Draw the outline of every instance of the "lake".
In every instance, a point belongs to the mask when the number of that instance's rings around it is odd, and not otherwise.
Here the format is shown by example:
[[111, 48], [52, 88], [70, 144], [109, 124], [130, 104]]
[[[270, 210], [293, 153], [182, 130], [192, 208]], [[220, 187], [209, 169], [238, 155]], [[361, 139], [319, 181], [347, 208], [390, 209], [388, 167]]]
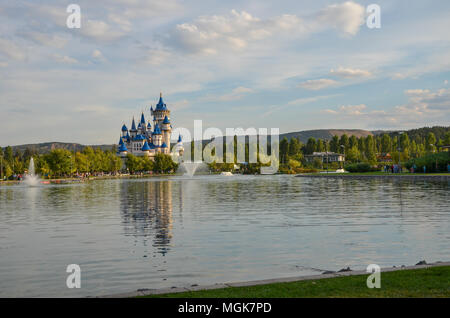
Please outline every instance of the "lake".
[[[316, 274], [349, 266], [353, 269], [363, 269], [373, 263], [383, 266], [412, 265], [423, 259], [429, 262], [450, 260], [450, 235], [449, 182], [427, 180], [302, 178], [286, 175], [269, 176], [196, 176], [189, 178], [180, 176], [90, 181], [86, 183], [29, 187], [22, 185], [0, 186], [0, 297], [36, 297], [49, 296], [66, 297], [93, 296], [134, 291], [143, 288], [178, 287]], [[81, 289], [67, 289], [66, 266], [77, 263], [81, 268]]]

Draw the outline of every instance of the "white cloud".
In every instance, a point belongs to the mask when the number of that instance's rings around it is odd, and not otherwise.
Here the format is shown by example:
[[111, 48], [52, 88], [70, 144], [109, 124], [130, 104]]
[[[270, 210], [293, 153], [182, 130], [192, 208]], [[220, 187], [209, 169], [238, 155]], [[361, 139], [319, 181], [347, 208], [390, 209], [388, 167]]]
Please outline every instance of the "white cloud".
[[365, 8], [359, 4], [351, 1], [344, 2], [346, 3], [336, 4], [330, 5], [319, 12], [317, 16], [317, 22], [321, 24], [330, 26], [347, 35], [355, 35], [358, 31], [360, 27], [364, 24], [365, 12]]
[[103, 41], [107, 42], [116, 40], [120, 38], [126, 34], [124, 31], [116, 30], [107, 23], [101, 20], [87, 20], [80, 29], [80, 33], [86, 37], [90, 38], [97, 41]]
[[35, 43], [57, 48], [63, 48], [66, 44], [68, 40], [65, 38], [59, 35], [53, 34], [34, 31], [27, 31], [25, 32], [19, 32], [19, 35], [23, 36], [23, 37], [32, 41]]
[[310, 90], [319, 90], [330, 87], [338, 85], [338, 82], [334, 80], [330, 79], [319, 79], [315, 80], [308, 80], [299, 84], [298, 86], [305, 89]]
[[62, 56], [58, 54], [54, 54], [53, 56], [54, 60], [55, 60], [60, 63], [67, 64], [74, 64], [78, 63], [78, 60], [74, 58], [67, 56]]
[[106, 60], [101, 51], [97, 49], [95, 49], [92, 53], [91, 55], [94, 60], [99, 62], [103, 62], [106, 61]]
[[8, 58], [21, 61], [25, 59], [26, 55], [25, 50], [12, 41], [4, 38], [0, 38], [0, 54], [2, 54]]
[[372, 75], [370, 71], [359, 69], [345, 68], [340, 66], [337, 70], [332, 69], [330, 70], [330, 74], [336, 76], [345, 78], [349, 79], [356, 78], [360, 78], [369, 77]]
[[427, 89], [411, 89], [404, 92], [408, 99], [407, 103], [393, 107], [393, 109], [369, 110], [365, 104], [357, 105], [340, 106], [338, 109], [327, 109], [322, 112], [333, 115], [335, 119], [349, 119], [358, 120], [359, 126], [365, 122], [374, 127], [413, 127], [419, 125], [424, 125], [424, 123], [437, 122], [446, 118], [448, 119], [450, 115], [450, 89], [440, 89], [434, 92]]
[[230, 93], [222, 95], [217, 96], [215, 95], [208, 95], [199, 99], [199, 100], [204, 101], [212, 102], [213, 101], [217, 101], [224, 102], [229, 101], [238, 100], [244, 97], [244, 95], [248, 94], [253, 92], [253, 90], [249, 88], [241, 86], [234, 88]]
[[284, 14], [279, 16], [263, 19], [256, 17], [245, 11], [239, 12], [233, 9], [229, 15], [201, 16], [191, 22], [179, 24], [175, 27], [165, 40], [166, 44], [191, 52], [209, 54], [214, 54], [225, 51], [239, 51], [245, 49], [251, 44], [272, 37], [287, 37], [291, 39], [327, 29], [331, 27], [347, 35], [355, 35], [364, 21], [364, 8], [360, 5], [353, 2], [346, 2], [342, 4], [329, 6], [310, 17], [302, 18], [292, 14]]
[[303, 98], [296, 99], [288, 102], [287, 104], [290, 105], [302, 105], [311, 103], [316, 102], [320, 100], [328, 99], [334, 97], [338, 96], [338, 94], [333, 94], [335, 95], [326, 95], [318, 96]]

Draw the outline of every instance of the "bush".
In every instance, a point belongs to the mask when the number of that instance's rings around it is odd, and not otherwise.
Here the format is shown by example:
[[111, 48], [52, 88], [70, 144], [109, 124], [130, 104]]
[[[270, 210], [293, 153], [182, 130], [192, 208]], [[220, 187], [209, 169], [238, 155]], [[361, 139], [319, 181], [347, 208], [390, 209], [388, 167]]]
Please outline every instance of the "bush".
[[[439, 153], [429, 154], [422, 157], [409, 160], [405, 165], [408, 170], [415, 164], [416, 166], [416, 172], [423, 172], [423, 166], [426, 166], [426, 172], [447, 172], [447, 165], [450, 164], [450, 152], [441, 152]], [[435, 167], [437, 163], [437, 168]]]
[[355, 164], [351, 164], [345, 165], [345, 170], [346, 170], [353, 173], [358, 172], [373, 172], [378, 171], [380, 170], [376, 167], [371, 166], [369, 163], [357, 163]]

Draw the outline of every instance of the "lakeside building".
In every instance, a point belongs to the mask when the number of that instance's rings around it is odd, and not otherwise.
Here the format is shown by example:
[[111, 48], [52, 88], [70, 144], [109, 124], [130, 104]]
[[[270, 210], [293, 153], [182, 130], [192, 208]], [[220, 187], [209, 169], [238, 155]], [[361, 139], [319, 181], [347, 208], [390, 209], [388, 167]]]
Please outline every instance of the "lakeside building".
[[328, 161], [328, 163], [335, 162], [344, 162], [345, 160], [345, 155], [332, 152], [313, 152], [313, 154], [309, 155], [305, 155], [305, 158], [307, 162], [314, 162], [314, 160], [318, 159], [325, 163]]
[[390, 153], [381, 153], [377, 155], [377, 161], [382, 162], [391, 162], [393, 161], [392, 157]]
[[[131, 129], [128, 129], [124, 123], [121, 129], [121, 134], [118, 145], [118, 150], [117, 154], [124, 159], [128, 154], [132, 154], [136, 156], [146, 156], [153, 160], [155, 155], [159, 153], [166, 154], [170, 154], [170, 144], [172, 129], [170, 118], [170, 111], [164, 102], [162, 97], [162, 93], [160, 93], [160, 98], [154, 110], [152, 105], [150, 109], [150, 114], [153, 118], [153, 122], [145, 120], [144, 112], [141, 113], [141, 117], [137, 127], [134, 116], [132, 120]], [[177, 149], [181, 154], [183, 150], [182, 146]], [[178, 138], [178, 142], [181, 146], [181, 134]]]

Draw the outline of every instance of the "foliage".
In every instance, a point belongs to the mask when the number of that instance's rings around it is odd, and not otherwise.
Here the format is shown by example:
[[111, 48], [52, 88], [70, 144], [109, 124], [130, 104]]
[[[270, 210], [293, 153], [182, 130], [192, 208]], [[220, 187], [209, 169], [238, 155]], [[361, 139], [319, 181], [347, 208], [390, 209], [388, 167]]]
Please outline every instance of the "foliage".
[[441, 153], [429, 154], [422, 157], [409, 160], [405, 165], [408, 170], [415, 165], [416, 167], [416, 172], [423, 172], [423, 167], [426, 166], [426, 172], [444, 172], [448, 171], [448, 166], [450, 163], [450, 152], [439, 152]]
[[379, 171], [379, 170], [375, 165], [375, 167], [371, 165], [368, 163], [353, 163], [355, 164], [351, 164], [345, 165], [345, 170], [349, 171], [350, 172], [372, 172]]

